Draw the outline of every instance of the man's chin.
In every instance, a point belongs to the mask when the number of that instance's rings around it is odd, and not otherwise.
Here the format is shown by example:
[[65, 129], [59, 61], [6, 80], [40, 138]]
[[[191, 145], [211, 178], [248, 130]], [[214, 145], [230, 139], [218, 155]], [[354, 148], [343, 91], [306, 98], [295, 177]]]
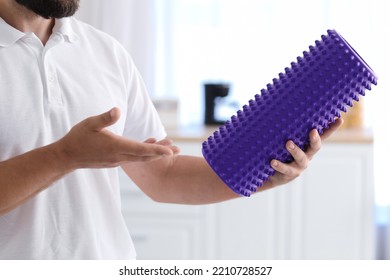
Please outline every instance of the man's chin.
[[37, 15], [48, 19], [51, 18], [60, 18], [72, 16], [75, 14], [79, 7], [79, 0], [15, 0], [16, 3], [23, 6]]

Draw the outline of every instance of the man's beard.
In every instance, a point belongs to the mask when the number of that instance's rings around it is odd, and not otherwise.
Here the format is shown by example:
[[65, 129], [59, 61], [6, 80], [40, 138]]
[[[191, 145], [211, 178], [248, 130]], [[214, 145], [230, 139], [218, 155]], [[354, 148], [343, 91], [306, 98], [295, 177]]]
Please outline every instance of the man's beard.
[[16, 2], [37, 14], [37, 15], [41, 16], [45, 18], [59, 18], [68, 17], [74, 15], [79, 7], [79, 0], [15, 0]]

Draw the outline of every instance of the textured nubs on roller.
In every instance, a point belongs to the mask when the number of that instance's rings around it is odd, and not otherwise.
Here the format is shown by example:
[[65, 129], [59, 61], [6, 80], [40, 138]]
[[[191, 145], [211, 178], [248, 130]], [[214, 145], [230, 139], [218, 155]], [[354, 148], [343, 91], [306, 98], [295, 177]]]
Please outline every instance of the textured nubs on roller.
[[275, 172], [270, 165], [271, 159], [277, 159], [283, 162], [289, 162], [293, 160], [290, 154], [285, 148], [286, 142], [291, 139], [302, 149], [306, 150], [309, 144], [309, 132], [315, 127], [321, 135], [342, 111], [346, 112], [348, 107], [352, 107], [354, 101], [358, 101], [360, 96], [364, 96], [366, 89], [370, 90], [372, 84], [377, 85], [377, 77], [373, 71], [347, 42], [334, 30], [328, 30], [327, 35], [324, 35], [300, 57], [280, 74], [246, 105], [204, 142], [202, 151], [205, 159], [218, 176], [235, 192], [248, 197], [273, 176]]

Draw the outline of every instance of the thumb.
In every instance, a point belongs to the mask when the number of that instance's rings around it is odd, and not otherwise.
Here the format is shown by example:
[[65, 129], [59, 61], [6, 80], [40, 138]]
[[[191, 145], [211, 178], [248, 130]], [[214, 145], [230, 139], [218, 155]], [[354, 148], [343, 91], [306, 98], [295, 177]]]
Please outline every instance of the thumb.
[[110, 110], [102, 114], [95, 116], [89, 118], [88, 122], [91, 128], [96, 131], [99, 131], [115, 123], [119, 120], [120, 116], [120, 109], [116, 107], [115, 107]]

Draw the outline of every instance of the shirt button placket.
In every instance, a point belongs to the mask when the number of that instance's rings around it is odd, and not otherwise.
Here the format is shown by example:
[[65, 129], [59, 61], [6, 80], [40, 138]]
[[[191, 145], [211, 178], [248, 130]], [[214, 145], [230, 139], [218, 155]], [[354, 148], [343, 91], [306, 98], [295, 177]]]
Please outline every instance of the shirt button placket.
[[58, 82], [57, 73], [55, 68], [52, 62], [51, 57], [49, 53], [46, 53], [45, 58], [45, 73], [46, 81], [47, 93], [48, 103], [54, 105], [54, 104], [58, 105], [62, 105], [63, 103], [62, 97]]

